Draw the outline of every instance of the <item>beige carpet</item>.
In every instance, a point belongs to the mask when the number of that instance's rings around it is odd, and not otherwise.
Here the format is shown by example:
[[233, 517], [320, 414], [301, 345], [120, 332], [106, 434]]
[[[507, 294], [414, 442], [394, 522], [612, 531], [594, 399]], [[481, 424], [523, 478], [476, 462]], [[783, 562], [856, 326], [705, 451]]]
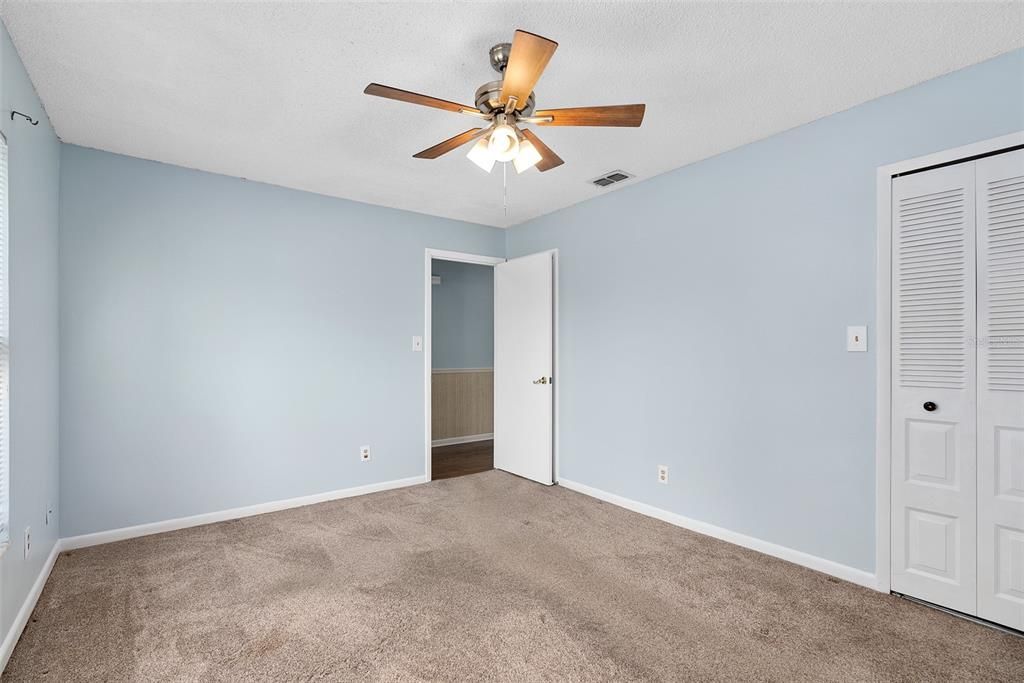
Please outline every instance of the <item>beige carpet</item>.
[[487, 473], [65, 553], [60, 558], [5, 674], [5, 680], [484, 680], [896, 680], [907, 681], [1024, 680], [1024, 640], [653, 520], [557, 487], [547, 488], [494, 470]]

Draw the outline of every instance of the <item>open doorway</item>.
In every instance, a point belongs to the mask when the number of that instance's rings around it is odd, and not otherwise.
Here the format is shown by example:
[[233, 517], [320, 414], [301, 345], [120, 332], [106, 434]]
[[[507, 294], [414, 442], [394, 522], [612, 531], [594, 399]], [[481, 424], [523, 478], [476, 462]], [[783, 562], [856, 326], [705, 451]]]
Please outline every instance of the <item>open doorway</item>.
[[432, 444], [431, 465], [432, 479], [442, 479], [493, 470], [494, 373], [494, 269], [490, 265], [433, 259], [431, 266], [431, 375], [432, 379], [431, 400]]
[[425, 479], [444, 478], [496, 469], [547, 485], [557, 482], [558, 460], [557, 397], [556, 375], [558, 323], [557, 290], [557, 249], [509, 259], [429, 249], [425, 250], [424, 382], [425, 444]]

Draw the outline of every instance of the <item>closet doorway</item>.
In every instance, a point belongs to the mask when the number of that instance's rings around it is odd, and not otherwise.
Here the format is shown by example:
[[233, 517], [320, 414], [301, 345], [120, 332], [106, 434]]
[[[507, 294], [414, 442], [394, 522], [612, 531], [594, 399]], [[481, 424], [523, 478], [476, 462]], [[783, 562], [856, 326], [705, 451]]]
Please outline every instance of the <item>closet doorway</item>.
[[[888, 348], [888, 371], [880, 374], [879, 391], [887, 391], [888, 426], [888, 451], [885, 532], [880, 514], [879, 537], [887, 537], [888, 549], [879, 544], [879, 578], [887, 577], [891, 591], [1015, 630], [1024, 630], [1024, 150], [1018, 135], [943, 161], [932, 160], [887, 176], [888, 206], [878, 208], [888, 212]], [[882, 556], [888, 556], [888, 567], [881, 567]]]

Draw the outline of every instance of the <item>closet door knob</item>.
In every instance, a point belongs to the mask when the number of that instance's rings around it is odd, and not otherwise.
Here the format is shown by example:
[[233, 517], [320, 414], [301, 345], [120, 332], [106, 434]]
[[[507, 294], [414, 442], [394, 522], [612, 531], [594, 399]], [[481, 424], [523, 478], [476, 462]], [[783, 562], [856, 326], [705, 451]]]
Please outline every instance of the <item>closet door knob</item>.
[[937, 409], [937, 404], [931, 401], [927, 401], [922, 406], [925, 411], [932, 412]]
[[533, 384], [540, 384], [545, 385], [549, 383], [549, 381], [548, 377], [541, 377], [540, 379], [536, 380], [533, 381]]

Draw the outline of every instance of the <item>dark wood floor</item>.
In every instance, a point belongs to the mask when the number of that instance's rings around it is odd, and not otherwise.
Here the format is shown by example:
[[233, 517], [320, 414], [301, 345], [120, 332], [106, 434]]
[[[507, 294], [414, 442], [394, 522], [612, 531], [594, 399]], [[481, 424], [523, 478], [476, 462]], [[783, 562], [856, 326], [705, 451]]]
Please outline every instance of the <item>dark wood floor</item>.
[[431, 476], [433, 480], [462, 476], [487, 471], [493, 469], [493, 439], [462, 444], [432, 447], [432, 471]]

